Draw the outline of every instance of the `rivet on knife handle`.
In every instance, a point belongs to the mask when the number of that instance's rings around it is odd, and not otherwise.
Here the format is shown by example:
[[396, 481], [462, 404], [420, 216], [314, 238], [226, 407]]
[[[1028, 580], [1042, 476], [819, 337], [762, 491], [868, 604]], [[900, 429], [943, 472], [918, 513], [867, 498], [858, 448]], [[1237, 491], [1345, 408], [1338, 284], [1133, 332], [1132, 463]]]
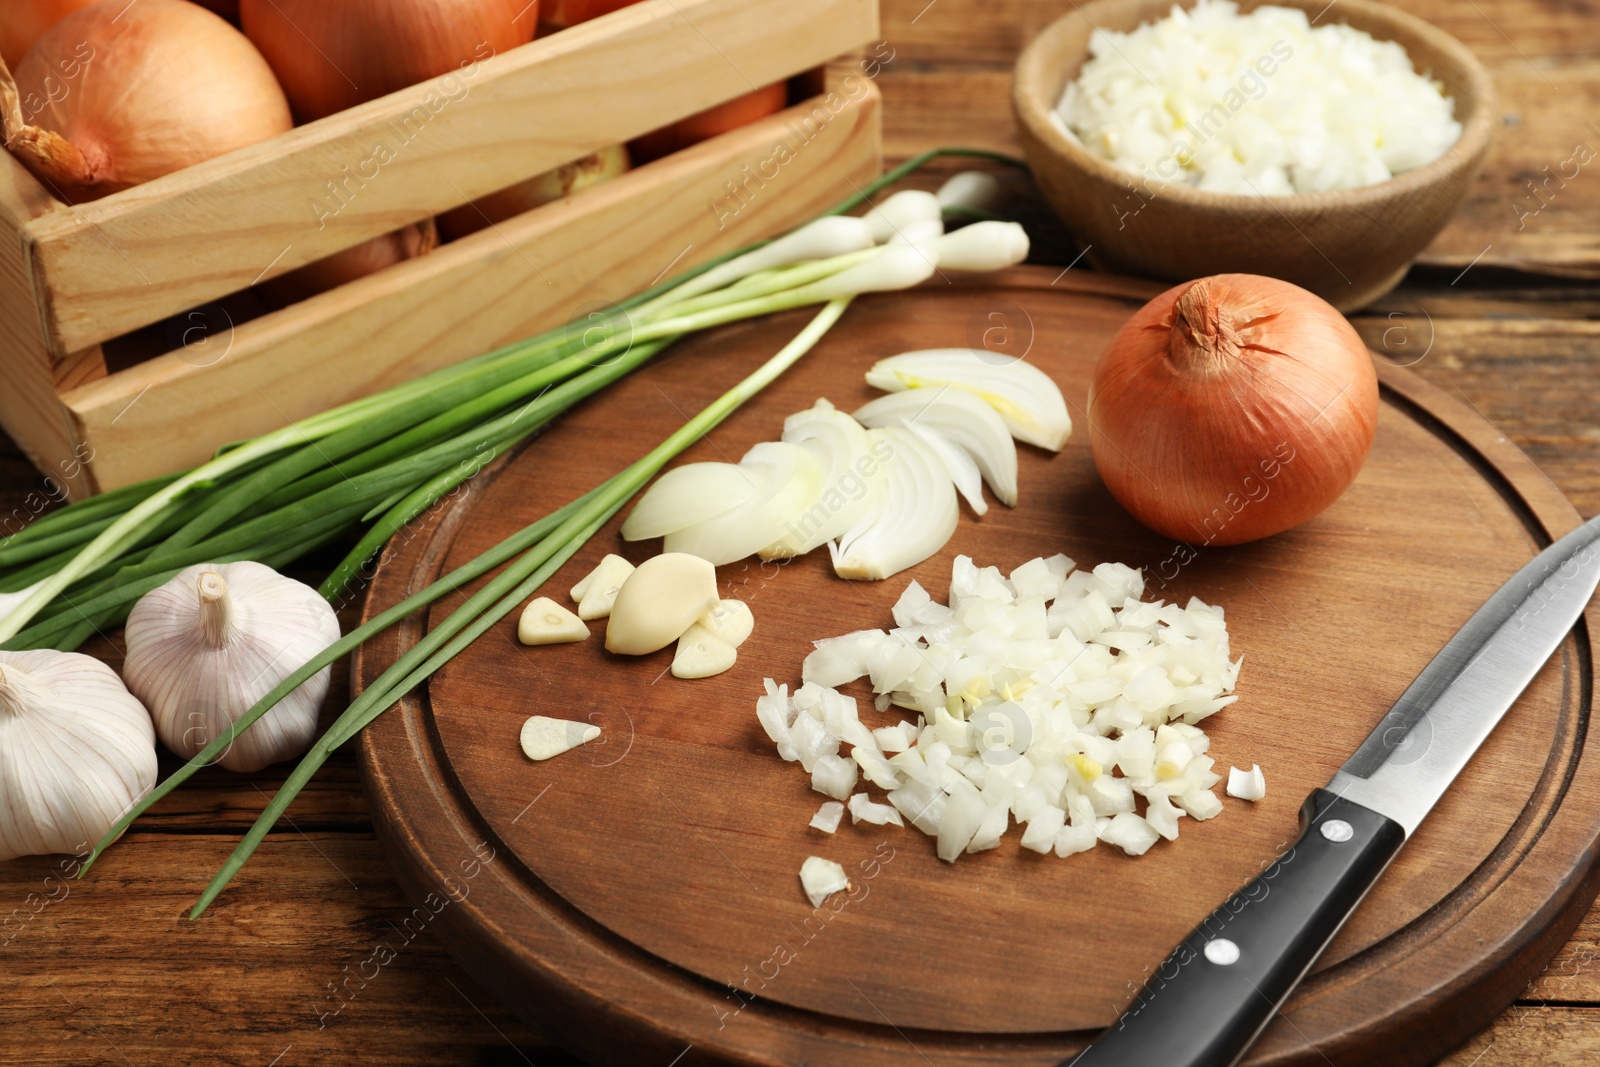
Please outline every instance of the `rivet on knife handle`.
[[1238, 1061], [1403, 845], [1406, 835], [1401, 824], [1325, 790], [1317, 790], [1302, 808], [1302, 833], [1290, 850], [1209, 916], [1161, 964], [1113, 1027], [1070, 1063], [1079, 1067], [1225, 1067]]

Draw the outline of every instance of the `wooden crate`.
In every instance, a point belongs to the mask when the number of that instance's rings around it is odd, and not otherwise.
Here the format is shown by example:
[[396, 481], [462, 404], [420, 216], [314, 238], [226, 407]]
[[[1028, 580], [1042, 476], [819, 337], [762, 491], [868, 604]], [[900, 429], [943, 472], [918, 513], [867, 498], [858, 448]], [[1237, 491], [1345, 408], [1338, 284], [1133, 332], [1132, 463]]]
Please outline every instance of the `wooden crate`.
[[[55, 201], [9, 154], [0, 151], [0, 422], [41, 469], [77, 497], [201, 462], [221, 443], [261, 432], [565, 321], [731, 248], [803, 221], [876, 176], [881, 166], [880, 98], [867, 76], [844, 63], [823, 78], [818, 67], [876, 37], [877, 0], [648, 0], [483, 61], [471, 76], [438, 78], [130, 190], [74, 207]], [[123, 369], [107, 369], [105, 342], [663, 125], [782, 77], [805, 98], [783, 112], [355, 282]], [[349, 182], [349, 169], [413, 126], [416, 132], [368, 181]], [[339, 180], [348, 194], [335, 201], [327, 184]]]

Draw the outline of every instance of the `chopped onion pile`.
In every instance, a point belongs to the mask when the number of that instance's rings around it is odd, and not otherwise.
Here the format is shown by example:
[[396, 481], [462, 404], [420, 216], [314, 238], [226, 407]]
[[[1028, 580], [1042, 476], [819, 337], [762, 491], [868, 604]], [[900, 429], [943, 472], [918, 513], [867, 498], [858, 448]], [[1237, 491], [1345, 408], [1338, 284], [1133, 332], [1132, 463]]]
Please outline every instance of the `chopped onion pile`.
[[[1223, 610], [1192, 598], [1187, 606], [1140, 600], [1145, 582], [1138, 571], [1112, 562], [1084, 572], [1059, 555], [1027, 562], [1006, 577], [995, 567], [978, 568], [966, 555], [955, 558], [949, 605], [935, 601], [913, 580], [893, 609], [894, 629], [860, 631], [816, 642], [795, 693], [767, 678], [756, 717], [785, 760], [799, 762], [817, 791], [847, 804], [853, 822], [901, 825], [901, 816], [937, 841], [938, 856], [947, 861], [997, 846], [1013, 819], [1023, 828], [1022, 847], [1063, 856], [1106, 842], [1139, 856], [1161, 838], [1176, 839], [1179, 818], [1209, 819], [1221, 811], [1207, 735], [1196, 724], [1232, 703], [1240, 662], [1231, 660]], [[879, 713], [896, 706], [917, 714], [874, 729], [860, 719], [857, 702], [836, 688], [864, 677], [871, 683]], [[860, 779], [887, 793], [887, 805], [871, 800]]]
[[[1016, 439], [1059, 451], [1071, 430], [1063, 395], [1047, 374], [1028, 364], [970, 348], [908, 353], [878, 362], [867, 375], [869, 383], [890, 391], [849, 416], [825, 400], [786, 418], [781, 441], [756, 444], [738, 463], [691, 463], [667, 472], [646, 492], [621, 528], [625, 540], [663, 536], [665, 551], [690, 553], [722, 566], [754, 553], [765, 559], [791, 558], [828, 544], [836, 574], [850, 579], [881, 579], [929, 558], [947, 542], [960, 520], [957, 490], [979, 517], [987, 511], [982, 489], [984, 483], [1003, 504], [1015, 506], [1018, 490]], [[921, 223], [901, 220], [907, 231]], [[893, 197], [882, 209], [898, 209]]]
[[1182, 183], [1222, 194], [1285, 195], [1347, 189], [1376, 183], [1439, 158], [1460, 136], [1462, 127], [1439, 83], [1417, 72], [1403, 47], [1334, 20], [1312, 28], [1303, 10], [1267, 5], [1242, 15], [1229, 0], [1201, 1], [1190, 11], [1174, 6], [1170, 15], [1122, 34], [1096, 29], [1090, 37], [1090, 58], [1067, 88], [1056, 112], [1066, 129], [1095, 154], [1152, 180]]

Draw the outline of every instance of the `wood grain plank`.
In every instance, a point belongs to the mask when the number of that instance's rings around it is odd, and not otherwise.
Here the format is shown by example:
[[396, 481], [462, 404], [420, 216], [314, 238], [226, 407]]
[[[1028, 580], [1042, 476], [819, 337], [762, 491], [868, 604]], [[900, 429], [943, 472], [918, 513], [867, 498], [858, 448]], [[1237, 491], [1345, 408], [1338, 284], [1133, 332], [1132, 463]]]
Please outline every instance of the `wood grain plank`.
[[[1074, 5], [1057, 0], [986, 0], [981, 5], [965, 0], [883, 0], [882, 32], [885, 39], [907, 50], [908, 59], [941, 71], [956, 71], [971, 65], [1008, 65], [1025, 44], [1051, 21], [1074, 10]], [[1555, 0], [1396, 0], [1395, 6], [1431, 22], [1460, 39], [1488, 62], [1519, 63], [1545, 71], [1600, 58], [1600, 42], [1592, 32], [1593, 13], [1583, 3], [1565, 3]], [[1322, 22], [1337, 21], [1337, 6], [1332, 7]]]
[[1439, 313], [1430, 321], [1421, 311], [1440, 308], [1430, 296], [1407, 301], [1403, 294], [1394, 299], [1395, 309], [1382, 317], [1363, 316], [1354, 321], [1369, 345], [1402, 366], [1417, 360], [1411, 369], [1468, 403], [1509, 436], [1563, 490], [1583, 515], [1600, 513], [1600, 405], [1592, 388], [1574, 388], [1575, 368], [1593, 367], [1600, 358], [1600, 322], [1585, 320], [1528, 320], [1456, 319]]
[[46, 344], [58, 358], [437, 213], [750, 90], [814, 67], [871, 38], [878, 28], [872, 0], [814, 0], [802, 5], [769, 0], [651, 0], [443, 76], [172, 175], [38, 220], [28, 227], [40, 274], [48, 288]]
[[196, 923], [183, 917], [205, 880], [234, 844], [230, 836], [147, 834], [130, 838], [79, 882], [58, 856], [0, 863], [0, 965], [6, 973], [8, 995], [0, 1001], [0, 1060], [10, 1065], [83, 1064], [302, 1064], [330, 1062], [461, 1065], [490, 1062], [569, 1064], [540, 1035], [514, 1018], [452, 962], [435, 933], [438, 914], [471, 898], [473, 879], [465, 876], [419, 908], [402, 897], [371, 835], [296, 832], [273, 834], [213, 912]]
[[1600, 1012], [1593, 1008], [1528, 1004], [1518, 1004], [1509, 1009], [1488, 1029], [1468, 1041], [1440, 1063], [1439, 1067], [1523, 1067], [1534, 1064], [1544, 1067], [1587, 1067], [1600, 1060]]

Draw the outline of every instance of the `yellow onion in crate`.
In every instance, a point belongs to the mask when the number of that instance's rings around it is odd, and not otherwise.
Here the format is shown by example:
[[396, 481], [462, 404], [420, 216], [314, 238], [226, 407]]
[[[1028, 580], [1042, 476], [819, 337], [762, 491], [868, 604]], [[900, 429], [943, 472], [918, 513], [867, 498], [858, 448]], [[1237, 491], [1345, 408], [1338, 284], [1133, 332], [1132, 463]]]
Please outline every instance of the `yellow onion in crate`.
[[10, 151], [54, 192], [76, 203], [129, 188], [287, 131], [291, 126], [288, 104], [269, 67], [251, 43], [225, 20], [187, 0], [101, 0], [60, 20], [35, 41], [15, 70], [15, 86], [0, 85], [0, 95], [5, 95], [5, 134]]
[[525, 181], [493, 193], [441, 215], [437, 221], [444, 240], [455, 240], [613, 178], [630, 169], [628, 148], [618, 143], [602, 149], [582, 159], [562, 165]]

